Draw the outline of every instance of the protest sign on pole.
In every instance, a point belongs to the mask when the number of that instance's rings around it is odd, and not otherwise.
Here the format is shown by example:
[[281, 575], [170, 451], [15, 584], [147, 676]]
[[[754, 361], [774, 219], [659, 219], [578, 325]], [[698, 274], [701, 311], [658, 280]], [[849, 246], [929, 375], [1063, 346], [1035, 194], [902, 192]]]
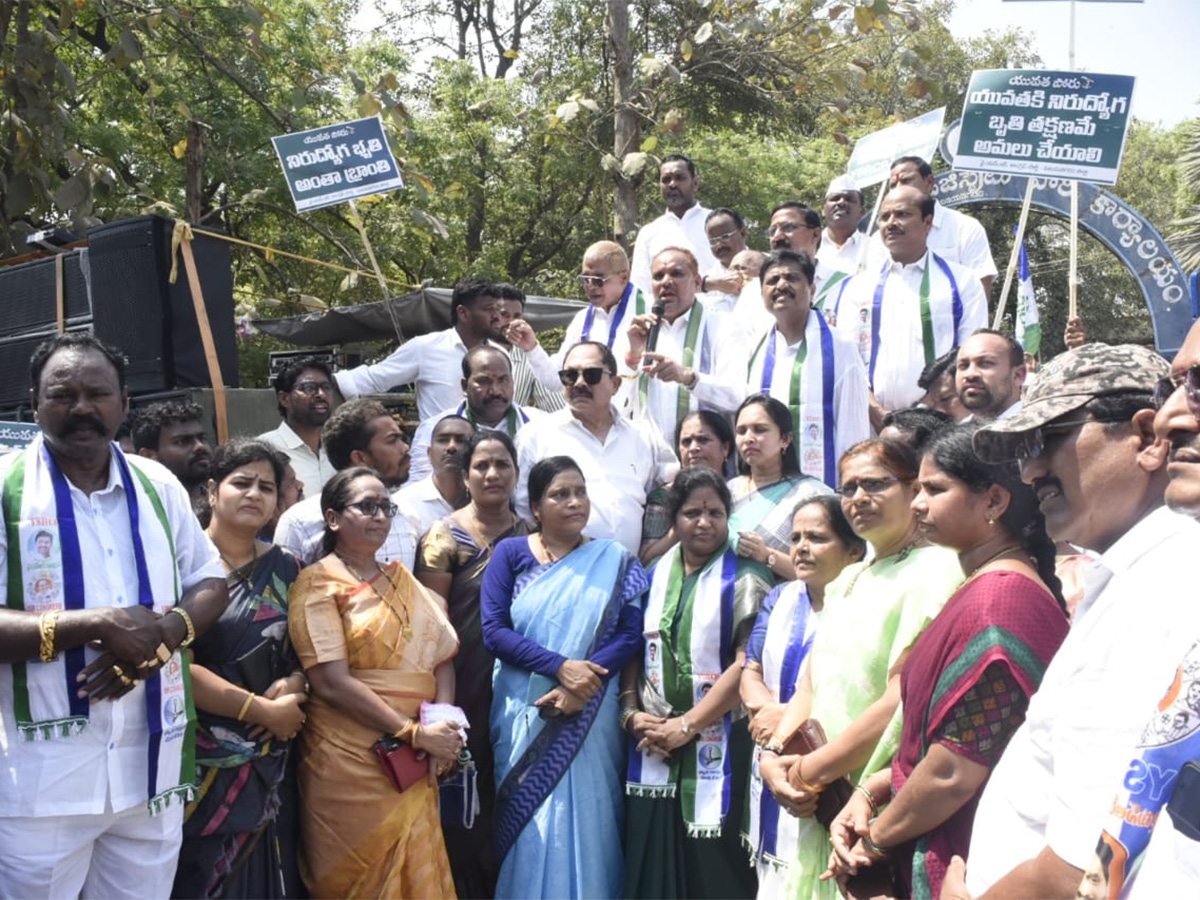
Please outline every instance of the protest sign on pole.
[[272, 142], [279, 158], [297, 211], [303, 212], [401, 188], [405, 185], [385, 137], [381, 118], [377, 116], [274, 137]]
[[856, 142], [848, 165], [847, 174], [853, 179], [860, 190], [887, 181], [892, 161], [902, 156], [918, 156], [928, 161], [936, 148], [940, 137], [946, 108], [942, 107], [917, 117], [885, 128], [862, 137]]
[[955, 168], [1010, 174], [1022, 174], [1115, 184], [1126, 137], [1135, 78], [1131, 76], [1042, 70], [983, 70], [972, 72], [963, 112]]

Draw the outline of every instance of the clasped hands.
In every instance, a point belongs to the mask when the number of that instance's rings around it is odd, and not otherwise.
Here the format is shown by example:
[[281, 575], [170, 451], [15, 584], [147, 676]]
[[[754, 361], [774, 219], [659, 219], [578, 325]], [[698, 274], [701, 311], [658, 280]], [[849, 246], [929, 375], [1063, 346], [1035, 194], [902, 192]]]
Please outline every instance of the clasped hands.
[[129, 692], [138, 682], [150, 676], [169, 661], [173, 655], [166, 626], [167, 618], [141, 605], [95, 610], [98, 636], [87, 645], [102, 652], [100, 656], [82, 670], [76, 680], [81, 684], [78, 694], [91, 700], [115, 699]]
[[533, 702], [540, 709], [552, 709], [558, 711], [549, 715], [556, 717], [575, 715], [581, 712], [588, 701], [606, 685], [604, 680], [609, 674], [607, 669], [588, 660], [568, 660], [562, 663], [555, 674], [560, 684]]

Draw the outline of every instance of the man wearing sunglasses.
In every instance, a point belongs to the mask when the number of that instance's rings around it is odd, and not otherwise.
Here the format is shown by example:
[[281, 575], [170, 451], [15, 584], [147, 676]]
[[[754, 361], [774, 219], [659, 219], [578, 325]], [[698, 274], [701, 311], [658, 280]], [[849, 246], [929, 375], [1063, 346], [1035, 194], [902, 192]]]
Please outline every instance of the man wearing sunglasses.
[[[389, 490], [395, 491], [408, 479], [410, 464], [409, 448], [399, 423], [379, 401], [362, 398], [341, 404], [326, 423], [322, 436], [329, 459], [337, 472], [354, 465], [373, 468]], [[276, 527], [274, 542], [297, 556], [306, 565], [321, 557], [325, 522], [319, 491], [290, 507], [281, 517]], [[417, 541], [423, 532], [417, 519], [410, 510], [401, 505], [393, 515], [388, 507], [391, 526], [388, 536], [376, 555], [381, 566], [397, 559], [411, 569], [414, 561]], [[391, 499], [397, 501], [398, 490]]]
[[1163, 507], [1168, 445], [1155, 431], [1154, 386], [1168, 372], [1166, 362], [1151, 350], [1135, 345], [1108, 346], [1093, 343], [1062, 354], [1044, 365], [1019, 414], [986, 425], [975, 435], [975, 451], [987, 462], [1019, 461], [1022, 478], [1034, 488], [1050, 537], [1086, 549], [1092, 557], [1081, 573], [1085, 588], [1068, 635], [1031, 700], [1026, 718], [992, 773], [975, 818], [966, 884], [977, 897], [1072, 897], [1095, 853], [1096, 840], [1150, 708], [1159, 698], [1176, 665], [1200, 629], [1200, 607], [1191, 596], [1196, 548], [1200, 546], [1200, 524]]
[[565, 455], [572, 457], [583, 471], [591, 504], [590, 518], [584, 533], [590, 537], [615, 539], [636, 555], [639, 549], [646, 498], [656, 486], [672, 481], [679, 467], [674, 452], [654, 429], [620, 416], [612, 401], [621, 383], [612, 351], [601, 341], [586, 341], [572, 346], [566, 354], [560, 378], [569, 408], [545, 416], [522, 427], [516, 438], [520, 476], [516, 496], [517, 512], [529, 520], [527, 478], [535, 462], [548, 456]]
[[930, 250], [926, 242], [934, 221], [934, 198], [912, 187], [900, 186], [889, 192], [881, 205], [880, 230], [889, 255], [887, 261], [840, 283], [836, 295], [826, 299], [823, 309], [834, 303], [837, 328], [861, 348], [872, 391], [872, 425], [878, 430], [884, 412], [914, 405], [923, 395], [918, 383], [923, 367], [965, 341], [975, 330], [987, 324], [987, 303], [978, 279], [972, 272]]
[[628, 351], [627, 331], [633, 318], [648, 311], [651, 305], [646, 295], [631, 282], [629, 258], [623, 248], [613, 241], [599, 241], [585, 249], [578, 281], [590, 305], [577, 313], [568, 326], [560, 349], [553, 359], [556, 368], [561, 369], [566, 351], [581, 341], [601, 341], [621, 359]]
[[257, 437], [286, 453], [296, 475], [310, 496], [318, 496], [325, 483], [336, 472], [321, 442], [321, 430], [333, 412], [333, 376], [329, 363], [320, 357], [307, 356], [287, 362], [273, 378], [279, 412], [283, 420], [278, 428], [262, 434]]
[[708, 274], [717, 264], [710, 247], [705, 227], [708, 210], [697, 201], [695, 196], [700, 187], [700, 177], [692, 160], [682, 154], [672, 154], [663, 158], [660, 165], [658, 183], [667, 210], [662, 216], [642, 226], [638, 231], [632, 255], [632, 282], [648, 297], [652, 291], [651, 264], [653, 259], [663, 248], [680, 245], [690, 250], [698, 260], [701, 274]]

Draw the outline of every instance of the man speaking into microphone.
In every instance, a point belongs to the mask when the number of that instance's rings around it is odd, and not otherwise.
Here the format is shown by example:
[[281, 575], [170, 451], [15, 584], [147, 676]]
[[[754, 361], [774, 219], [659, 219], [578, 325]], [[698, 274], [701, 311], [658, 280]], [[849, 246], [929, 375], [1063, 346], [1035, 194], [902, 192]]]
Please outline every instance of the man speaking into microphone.
[[651, 280], [654, 299], [653, 312], [634, 317], [628, 331], [629, 349], [622, 376], [633, 379], [630, 402], [634, 417], [651, 421], [668, 443], [673, 443], [679, 421], [700, 407], [734, 413], [746, 393], [744, 350], [733, 341], [722, 337], [736, 332], [723, 323], [722, 315], [710, 312], [695, 297], [702, 284], [697, 262], [690, 250], [673, 247], [659, 252], [651, 262]]

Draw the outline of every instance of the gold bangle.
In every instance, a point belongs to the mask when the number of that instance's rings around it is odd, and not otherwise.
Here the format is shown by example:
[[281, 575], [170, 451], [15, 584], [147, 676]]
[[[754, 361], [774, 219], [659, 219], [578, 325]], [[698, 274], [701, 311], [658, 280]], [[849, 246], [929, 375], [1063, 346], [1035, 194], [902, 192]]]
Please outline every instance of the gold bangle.
[[62, 611], [57, 609], [44, 612], [39, 616], [38, 624], [40, 638], [39, 657], [42, 663], [53, 662], [57, 657], [57, 652], [55, 648], [56, 626]]
[[237, 715], [237, 721], [245, 721], [245, 716], [256, 696], [253, 692], [247, 692], [247, 695]]
[[415, 748], [414, 741], [419, 728], [419, 724], [416, 719], [410, 719], [409, 722], [394, 733], [393, 737], [401, 740]]
[[181, 606], [177, 606], [169, 609], [166, 614], [174, 613], [184, 620], [186, 627], [186, 635], [184, 640], [178, 645], [176, 649], [183, 649], [191, 646], [197, 636], [193, 621], [189, 613]]
[[872, 793], [862, 782], [855, 785], [855, 790], [861, 792], [868, 800], [873, 817], [879, 816], [879, 808]]

